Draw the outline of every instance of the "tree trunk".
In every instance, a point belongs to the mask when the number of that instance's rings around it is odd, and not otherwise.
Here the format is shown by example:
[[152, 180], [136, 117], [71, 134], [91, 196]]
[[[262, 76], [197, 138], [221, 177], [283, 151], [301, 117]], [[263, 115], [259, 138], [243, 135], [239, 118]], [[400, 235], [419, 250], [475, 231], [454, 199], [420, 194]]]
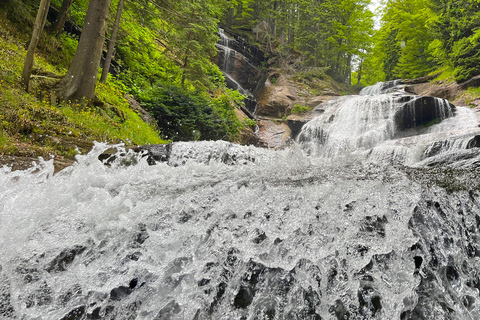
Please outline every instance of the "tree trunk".
[[277, 1], [275, 1], [274, 4], [273, 10], [274, 14], [273, 25], [273, 30], [272, 32], [274, 41], [276, 39], [277, 29]]
[[34, 61], [34, 56], [35, 50], [37, 46], [42, 32], [45, 24], [49, 6], [50, 4], [50, 0], [41, 0], [39, 8], [34, 25], [32, 36], [29, 46], [23, 70], [22, 75], [24, 88], [28, 91], [29, 89], [29, 84], [31, 73], [33, 67]]
[[59, 88], [56, 94], [61, 99], [75, 101], [94, 98], [97, 75], [101, 59], [105, 37], [106, 24], [111, 0], [90, 0], [84, 24], [84, 28], [72, 63], [66, 75], [59, 84]]
[[65, 23], [67, 19], [69, 10], [74, 0], [63, 0], [62, 5], [60, 9], [56, 19], [52, 27], [52, 30], [56, 33], [57, 37], [62, 33]]
[[118, 33], [122, 12], [123, 8], [124, 0], [119, 0], [116, 17], [115, 20], [112, 32], [110, 39], [108, 43], [108, 47], [106, 57], [104, 63], [101, 77], [100, 82], [102, 83], [106, 83], [108, 74], [113, 56], [115, 46], [116, 38]]
[[363, 62], [363, 58], [360, 62], [359, 67], [357, 74], [357, 82], [359, 85], [362, 78], [363, 74], [362, 76]]
[[351, 70], [352, 54], [348, 54], [346, 63], [345, 76], [344, 74], [345, 83], [349, 85], [351, 85]]
[[288, 44], [293, 44], [294, 42], [294, 25], [293, 27], [294, 21], [293, 17], [294, 11], [293, 6], [295, 5], [292, 3], [289, 4], [288, 15], [288, 24], [287, 22], [288, 30]]

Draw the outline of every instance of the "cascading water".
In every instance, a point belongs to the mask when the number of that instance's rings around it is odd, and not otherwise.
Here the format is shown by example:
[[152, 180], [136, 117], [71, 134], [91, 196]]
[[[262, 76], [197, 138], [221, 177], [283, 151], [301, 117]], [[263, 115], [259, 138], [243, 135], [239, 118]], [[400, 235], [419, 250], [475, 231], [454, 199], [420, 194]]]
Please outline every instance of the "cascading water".
[[426, 155], [431, 154], [427, 146], [433, 144], [439, 149], [439, 141], [446, 140], [440, 152], [445, 152], [453, 148], [456, 150], [465, 149], [472, 137], [480, 133], [476, 116], [473, 111], [466, 107], [455, 107], [444, 99], [408, 95], [397, 85], [399, 81], [391, 81], [363, 89], [360, 96], [348, 96], [318, 106], [315, 110], [319, 115], [303, 127], [298, 139], [309, 153], [319, 156], [332, 157], [353, 153], [366, 155], [371, 158], [393, 160], [411, 164], [420, 161]]
[[220, 52], [222, 53], [220, 61], [219, 66], [225, 77], [226, 82], [228, 87], [237, 90], [242, 94], [246, 96], [244, 100], [245, 106], [251, 115], [255, 115], [257, 104], [255, 98], [251, 91], [246, 89], [237, 81], [233, 75], [237, 68], [236, 64], [238, 58], [245, 64], [249, 65], [252, 69], [256, 69], [247, 58], [238, 52], [234, 49], [230, 47], [231, 43], [236, 41], [225, 34], [223, 29], [219, 29], [218, 35], [219, 33], [220, 41], [216, 45]]
[[[342, 104], [324, 106], [323, 120], [315, 119], [302, 132], [303, 138], [316, 131], [306, 145], [279, 151], [240, 146], [221, 141], [186, 143], [145, 147], [146, 155], [122, 150], [105, 165], [97, 159], [110, 146], [99, 144], [87, 155], [79, 156], [75, 165], [54, 175], [52, 161], [43, 161], [28, 171], [11, 171], [5, 166], [0, 172], [0, 317], [7, 319], [392, 319], [478, 319], [480, 315], [480, 189], [478, 124], [467, 109], [461, 108], [437, 115], [439, 123], [422, 128], [409, 127], [410, 116], [395, 117], [402, 101], [414, 103], [418, 99], [381, 96], [344, 98]], [[382, 150], [392, 158], [401, 146], [411, 161], [393, 165], [372, 155]], [[344, 141], [349, 145], [350, 153], [335, 151], [333, 141]], [[350, 130], [351, 138], [334, 130], [344, 130], [334, 121], [343, 121]], [[314, 139], [328, 151], [311, 150]], [[348, 115], [363, 121], [353, 125]], [[327, 114], [335, 115], [331, 122], [325, 120]]]

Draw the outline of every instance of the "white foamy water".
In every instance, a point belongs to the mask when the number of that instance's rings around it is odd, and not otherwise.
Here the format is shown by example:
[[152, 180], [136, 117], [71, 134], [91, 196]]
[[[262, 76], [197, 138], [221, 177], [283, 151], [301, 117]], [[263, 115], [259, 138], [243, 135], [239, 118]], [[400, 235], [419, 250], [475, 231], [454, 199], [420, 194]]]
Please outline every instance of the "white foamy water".
[[[135, 313], [139, 318], [153, 319], [171, 300], [183, 311], [174, 319], [190, 319], [210, 305], [221, 283], [227, 283], [226, 297], [204, 318], [233, 319], [250, 314], [261, 314], [271, 307], [289, 318], [287, 314], [305, 306], [301, 299], [292, 305], [288, 300], [311, 288], [324, 295], [317, 314], [328, 315], [328, 307], [339, 298], [355, 301], [359, 285], [354, 274], [367, 264], [374, 254], [403, 251], [416, 241], [406, 225], [418, 197], [414, 194], [399, 197], [396, 193], [401, 190], [408, 194], [412, 188], [404, 174], [351, 164], [351, 168], [318, 163], [298, 150], [275, 152], [217, 142], [213, 143], [183, 143], [174, 148], [171, 164], [184, 164], [177, 166], [162, 164], [149, 167], [144, 159], [129, 167], [106, 167], [95, 158], [106, 146], [98, 145], [90, 155], [80, 157], [78, 164], [52, 176], [50, 161], [36, 173], [4, 171], [1, 175], [0, 193], [2, 202], [0, 237], [2, 274], [8, 279], [12, 305], [17, 316], [59, 318], [78, 305], [88, 304], [94, 295], [107, 297], [86, 308], [88, 312], [111, 305], [119, 309], [136, 299], [143, 302]], [[280, 278], [292, 276], [291, 292], [268, 296], [269, 282], [259, 284], [250, 312], [230, 307], [252, 262], [277, 270]], [[396, 302], [412, 294], [418, 279], [397, 281], [392, 279], [377, 290], [393, 293]], [[62, 271], [46, 271], [60, 253], [77, 245], [85, 249], [71, 261], [60, 263]], [[113, 289], [129, 285], [132, 278], [145, 285], [119, 301], [108, 299]], [[328, 285], [328, 270], [303, 269], [305, 263], [327, 268], [332, 263], [341, 265], [342, 278]], [[361, 225], [372, 216], [384, 217], [393, 223], [376, 231], [362, 230]], [[218, 149], [235, 156], [237, 164], [227, 165], [215, 160]], [[413, 272], [413, 264], [398, 257], [398, 272]], [[63, 304], [59, 301], [70, 290], [77, 287], [82, 289]], [[401, 312], [393, 303], [384, 305], [384, 309], [393, 314]], [[400, 181], [394, 188], [381, 182], [386, 177]], [[28, 267], [29, 279], [18, 269], [24, 262]], [[203, 278], [210, 281], [206, 288], [197, 286]], [[357, 253], [359, 245], [367, 247], [369, 252]], [[234, 266], [227, 263], [232, 254], [235, 258]], [[347, 263], [341, 259], [355, 257]], [[368, 181], [358, 180], [368, 175]], [[378, 241], [384, 232], [384, 241]], [[122, 320], [121, 313], [114, 317]], [[199, 158], [196, 149], [202, 152]]]

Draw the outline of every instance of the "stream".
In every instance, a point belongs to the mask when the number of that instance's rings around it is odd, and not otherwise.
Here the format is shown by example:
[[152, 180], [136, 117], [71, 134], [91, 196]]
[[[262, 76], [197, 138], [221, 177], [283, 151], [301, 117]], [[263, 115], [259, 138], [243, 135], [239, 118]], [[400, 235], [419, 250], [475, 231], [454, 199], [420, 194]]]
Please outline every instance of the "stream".
[[295, 144], [284, 150], [276, 151], [218, 141], [180, 142], [165, 146], [147, 146], [142, 155], [117, 144], [118, 154], [103, 163], [97, 159], [111, 146], [98, 142], [90, 153], [78, 156], [74, 165], [54, 174], [53, 161], [40, 159], [30, 170], [14, 171], [7, 167], [0, 168], [0, 319], [196, 319], [480, 319], [480, 259], [480, 129], [474, 112], [466, 107], [454, 106], [442, 99], [407, 95], [397, 82], [366, 88], [361, 95], [344, 97], [316, 107], [317, 116], [305, 125]]

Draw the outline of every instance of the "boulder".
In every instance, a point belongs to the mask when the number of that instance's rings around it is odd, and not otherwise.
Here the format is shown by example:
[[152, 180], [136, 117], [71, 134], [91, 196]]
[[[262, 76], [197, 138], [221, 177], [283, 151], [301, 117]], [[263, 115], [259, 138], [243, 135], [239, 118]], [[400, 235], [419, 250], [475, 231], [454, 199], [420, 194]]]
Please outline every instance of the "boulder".
[[257, 108], [257, 115], [262, 116], [267, 116], [272, 117], [281, 118], [287, 114], [289, 109], [291, 109], [298, 100], [298, 96], [296, 92], [294, 87], [288, 86], [267, 86], [269, 87], [264, 87], [257, 100], [258, 105]]
[[290, 139], [291, 133], [290, 129], [286, 123], [265, 119], [258, 121], [259, 130], [258, 133], [258, 137], [264, 146], [271, 149], [279, 149], [285, 147]]
[[412, 128], [431, 125], [432, 122], [446, 118], [452, 115], [452, 112], [456, 107], [448, 102], [448, 101], [432, 97], [415, 97], [404, 104], [396, 113], [394, 119], [396, 126], [399, 131]]

